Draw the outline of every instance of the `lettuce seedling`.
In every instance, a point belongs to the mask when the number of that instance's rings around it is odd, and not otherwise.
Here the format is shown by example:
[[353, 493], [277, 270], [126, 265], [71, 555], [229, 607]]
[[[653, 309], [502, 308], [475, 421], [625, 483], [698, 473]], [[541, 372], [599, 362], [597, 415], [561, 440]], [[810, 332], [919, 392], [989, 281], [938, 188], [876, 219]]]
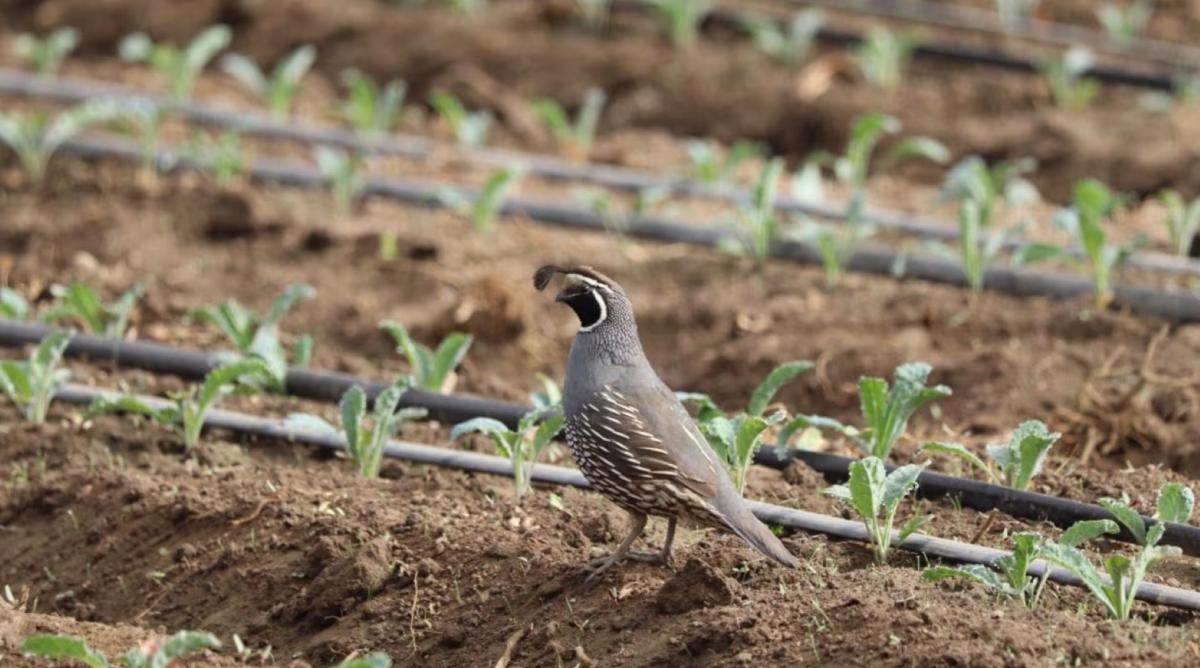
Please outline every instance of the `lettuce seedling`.
[[103, 337], [120, 339], [124, 336], [134, 307], [138, 299], [144, 294], [145, 288], [143, 284], [136, 284], [123, 292], [117, 300], [107, 304], [103, 302], [95, 289], [85, 283], [76, 281], [67, 286], [59, 285], [52, 285], [49, 292], [61, 301], [42, 313], [39, 318], [44, 322], [55, 322], [70, 320], [84, 328], [84, 330]]
[[[1104, 224], [1112, 215], [1122, 201], [1121, 197], [1113, 193], [1102, 183], [1093, 179], [1086, 179], [1075, 186], [1071, 207], [1059, 211], [1054, 217], [1052, 222], [1075, 238], [1084, 251], [1088, 270], [1093, 281], [1096, 307], [1100, 309], [1106, 308], [1113, 300], [1112, 275], [1114, 269], [1126, 262], [1133, 252], [1147, 243], [1146, 237], [1140, 234], [1131, 242], [1120, 245], [1110, 245]], [[1054, 259], [1062, 259], [1075, 263], [1076, 259], [1068, 255], [1065, 249], [1051, 244], [1035, 243], [1023, 248], [1017, 256], [1018, 262], [1028, 263]]]
[[1104, 2], [1097, 8], [1096, 13], [1098, 21], [1113, 41], [1122, 47], [1128, 47], [1142, 35], [1154, 11], [1153, 1], [1145, 0], [1133, 0], [1127, 4], [1121, 5], [1111, 2]]
[[[887, 473], [882, 460], [872, 456], [851, 463], [849, 469], [849, 480], [847, 484], [828, 487], [823, 492], [849, 505], [859, 516], [866, 528], [874, 551], [877, 563], [884, 564], [893, 541], [893, 525], [900, 501], [917, 488], [917, 478], [926, 465], [905, 465]], [[931, 519], [931, 515], [911, 517], [902, 525], [895, 537], [895, 542], [901, 542]]]
[[516, 496], [519, 500], [530, 488], [530, 479], [533, 467], [542, 452], [563, 427], [564, 417], [554, 407], [531, 410], [522, 416], [515, 432], [499, 421], [491, 418], [481, 417], [471, 419], [454, 426], [450, 436], [452, 440], [457, 440], [470, 433], [482, 433], [489, 437], [499, 454], [509, 459], [512, 464]]
[[606, 95], [601, 89], [593, 87], [588, 90], [573, 122], [565, 109], [556, 101], [549, 99], [534, 100], [531, 104], [532, 110], [545, 124], [562, 152], [573, 159], [586, 160], [591, 150], [601, 113], [606, 100]]
[[27, 360], [0, 360], [0, 388], [17, 406], [23, 410], [28, 421], [37, 424], [44, 422], [50, 404], [58, 388], [69, 376], [68, 370], [57, 368], [73, 334], [65, 331], [56, 331], [46, 335]]
[[283, 57], [269, 74], [260, 69], [256, 63], [241, 54], [226, 54], [221, 61], [221, 69], [248, 90], [266, 103], [272, 117], [281, 121], [287, 120], [290, 114], [291, 107], [302, 80], [316, 61], [317, 53], [316, 48], [310, 44], [304, 44]]
[[1167, 214], [1164, 218], [1164, 224], [1167, 228], [1171, 247], [1173, 252], [1181, 257], [1185, 257], [1189, 255], [1197, 233], [1200, 229], [1200, 195], [1187, 202], [1176, 190], [1167, 189], [1160, 192], [1158, 196], [1160, 202], [1167, 208]]
[[504, 204], [508, 191], [522, 179], [524, 172], [518, 168], [499, 168], [491, 174], [478, 194], [473, 197], [464, 191], [451, 187], [441, 189], [436, 192], [437, 199], [445, 206], [453, 210], [460, 215], [468, 218], [477, 232], [487, 234], [491, 232], [495, 219]]
[[[1194, 509], [1195, 503], [1194, 492], [1188, 487], [1179, 483], [1166, 483], [1160, 488], [1157, 498], [1154, 519], [1179, 523], [1187, 523]], [[1103, 498], [1098, 502], [1105, 508], [1134, 536], [1138, 543], [1144, 546], [1150, 545], [1146, 524], [1139, 512], [1129, 505], [1126, 501], [1110, 498]]]
[[1017, 30], [1029, 22], [1037, 8], [1042, 0], [995, 0], [996, 9], [1000, 20], [1005, 29], [1011, 31]]
[[[194, 321], [213, 325], [224, 334], [234, 347], [237, 356], [258, 358], [264, 362], [270, 372], [270, 382], [267, 386], [280, 391], [284, 388], [289, 364], [281, 340], [279, 323], [299, 300], [315, 297], [316, 292], [312, 287], [302, 284], [288, 285], [272, 303], [265, 314], [259, 315], [245, 308], [234, 298], [219, 305], [203, 307], [190, 312], [188, 317]], [[310, 335], [298, 336], [293, 348], [292, 366], [304, 368], [310, 364], [314, 342]]]
[[786, 65], [794, 67], [800, 65], [807, 59], [815, 38], [824, 20], [823, 12], [818, 9], [809, 9], [795, 13], [787, 23], [782, 25], [773, 19], [756, 16], [747, 17], [740, 22], [741, 27], [751, 36], [759, 49], [772, 58]]
[[731, 246], [732, 251], [752, 257], [760, 266], [770, 258], [773, 243], [778, 232], [780, 221], [775, 209], [778, 184], [784, 167], [783, 158], [773, 158], [766, 164], [754, 188], [751, 201], [742, 207], [736, 218], [738, 229], [738, 242]]
[[141, 158], [141, 168], [148, 173], [153, 173], [159, 169], [159, 158], [158, 151], [162, 129], [168, 117], [168, 110], [150, 100], [135, 99], [126, 103], [121, 107], [119, 116], [114, 120], [117, 131], [135, 138]]
[[704, 140], [693, 139], [686, 142], [686, 149], [692, 165], [691, 177], [705, 183], [720, 183], [730, 179], [737, 168], [748, 159], [764, 155], [765, 149], [761, 144], [744, 140], [739, 140], [732, 143], [724, 153], [723, 160], [719, 155], [714, 143]]
[[356, 69], [351, 68], [341, 72], [341, 79], [347, 90], [347, 96], [341, 105], [340, 115], [357, 131], [368, 136], [378, 137], [389, 133], [403, 104], [407, 91], [407, 85], [403, 80], [393, 79], [381, 87], [373, 80]]
[[447, 393], [452, 392], [456, 379], [455, 371], [467, 353], [473, 340], [470, 335], [457, 332], [447, 335], [439, 345], [436, 351], [412, 339], [407, 329], [394, 321], [386, 320], [378, 325], [391, 335], [397, 344], [397, 351], [404, 355], [408, 362], [413, 385], [429, 391]]
[[209, 372], [200, 386], [190, 386], [187, 390], [171, 395], [171, 405], [157, 407], [135, 395], [127, 394], [100, 396], [93, 400], [84, 416], [85, 421], [110, 413], [132, 413], [145, 415], [158, 424], [175, 429], [182, 439], [186, 451], [190, 452], [198, 445], [206, 414], [224, 397], [241, 388], [252, 390], [261, 384], [271, 380], [271, 371], [260, 358], [246, 358], [225, 364]]
[[184, 102], [190, 98], [198, 75], [217, 53], [229, 45], [232, 35], [230, 29], [223, 25], [214, 25], [202, 31], [184, 48], [168, 43], [156, 43], [142, 32], [127, 35], [118, 46], [118, 53], [121, 59], [132, 62], [143, 62], [148, 64], [167, 82], [172, 99], [176, 102]]
[[30, 307], [28, 301], [18, 292], [6, 287], [0, 287], [0, 317], [16, 320], [24, 320], [30, 312]]
[[707, 394], [679, 392], [675, 395], [682, 401], [693, 403], [698, 407], [697, 421], [706, 439], [720, 457], [729, 471], [737, 489], [741, 492], [745, 486], [747, 473], [769, 429], [778, 426], [786, 419], [786, 411], [776, 410], [770, 416], [766, 413], [776, 393], [786, 384], [801, 374], [809, 371], [815, 366], [809, 361], [797, 360], [781, 364], [771, 371], [752, 393], [745, 411], [729, 417]]
[[668, 35], [673, 46], [677, 49], [690, 47], [696, 40], [699, 33], [699, 27], [711, 9], [713, 4], [711, 0], [645, 0], [646, 4], [656, 10], [666, 27]]
[[408, 407], [396, 410], [400, 400], [411, 385], [410, 379], [402, 377], [375, 398], [373, 409], [373, 427], [366, 424], [366, 396], [361, 387], [355, 386], [346, 391], [340, 402], [341, 431], [318, 416], [306, 414], [292, 414], [285, 420], [288, 425], [341, 436], [345, 439], [347, 453], [360, 475], [366, 478], [377, 478], [386, 444], [411, 420], [422, 418], [428, 414], [426, 409]]
[[985, 450], [990, 461], [986, 463], [974, 453], [958, 443], [930, 442], [921, 447], [922, 451], [935, 452], [961, 458], [984, 472], [993, 483], [1019, 490], [1027, 490], [1032, 478], [1040, 472], [1048, 452], [1062, 434], [1050, 431], [1042, 421], [1031, 420], [1022, 423], [1014, 430], [1008, 444], [989, 444]]
[[866, 80], [875, 86], [891, 91], [898, 88], [914, 51], [923, 41], [917, 34], [910, 32], [896, 32], [880, 27], [873, 27], [868, 32], [863, 41], [854, 52], [854, 60]]
[[16, 36], [13, 41], [13, 49], [18, 58], [27, 66], [33, 68], [43, 78], [51, 78], [56, 74], [65, 58], [77, 47], [79, 40], [79, 32], [71, 27], [59, 27], [42, 38], [29, 33], [23, 33]]
[[52, 117], [42, 113], [21, 114], [17, 113], [0, 113], [0, 142], [8, 146], [17, 156], [28, 179], [36, 185], [43, 181], [49, 160], [63, 144], [92, 126], [112, 120], [118, 115], [118, 108], [111, 101], [97, 100], [84, 103], [58, 113]]
[[247, 170], [248, 158], [240, 137], [234, 130], [226, 131], [215, 137], [207, 133], [199, 132], [194, 134], [185, 151], [187, 155], [211, 175], [219, 187], [226, 188], [243, 178]]
[[1101, 85], [1097, 79], [1085, 76], [1091, 69], [1094, 63], [1094, 57], [1091, 51], [1082, 46], [1071, 46], [1061, 58], [1045, 60], [1041, 65], [1040, 69], [1048, 84], [1056, 106], [1064, 109], [1077, 110], [1085, 108], [1100, 93]]
[[468, 112], [464, 105], [454, 95], [444, 90], [438, 89], [431, 92], [428, 99], [430, 104], [448, 126], [456, 141], [460, 146], [471, 147], [482, 146], [485, 142], [492, 123], [492, 114], [486, 110]]
[[365, 188], [365, 180], [361, 172], [365, 162], [363, 155], [357, 152], [350, 152], [322, 145], [313, 147], [313, 155], [319, 170], [331, 188], [336, 211], [343, 216], [349, 215]]
[[105, 655], [89, 646], [85, 640], [76, 636], [43, 634], [31, 636], [24, 641], [21, 649], [26, 655], [52, 659], [73, 659], [90, 668], [109, 668], [116, 665], [125, 668], [165, 668], [177, 659], [194, 652], [206, 649], [220, 649], [221, 643], [213, 634], [191, 631], [181, 631], [169, 637], [160, 639], [126, 651], [115, 663], [110, 663]]

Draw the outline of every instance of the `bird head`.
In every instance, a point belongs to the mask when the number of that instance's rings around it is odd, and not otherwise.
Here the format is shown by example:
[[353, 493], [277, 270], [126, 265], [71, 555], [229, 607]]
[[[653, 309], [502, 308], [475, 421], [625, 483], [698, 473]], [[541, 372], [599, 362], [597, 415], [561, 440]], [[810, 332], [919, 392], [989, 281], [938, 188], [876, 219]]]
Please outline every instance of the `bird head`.
[[556, 296], [556, 301], [568, 305], [580, 319], [580, 332], [590, 332], [613, 318], [632, 317], [632, 311], [625, 293], [615, 281], [587, 266], [565, 268], [547, 264], [538, 269], [534, 276], [534, 287], [540, 291], [545, 289], [556, 274], [564, 275], [563, 287]]

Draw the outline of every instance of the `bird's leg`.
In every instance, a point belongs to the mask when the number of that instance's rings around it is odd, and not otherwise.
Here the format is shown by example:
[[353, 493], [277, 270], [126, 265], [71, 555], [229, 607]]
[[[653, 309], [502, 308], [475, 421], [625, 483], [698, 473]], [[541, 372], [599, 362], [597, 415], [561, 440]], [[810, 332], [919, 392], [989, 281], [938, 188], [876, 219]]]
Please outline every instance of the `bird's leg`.
[[647, 519], [646, 515], [629, 511], [630, 525], [630, 530], [628, 534], [615, 551], [610, 555], [593, 560], [586, 565], [585, 570], [591, 571], [585, 580], [589, 581], [612, 566], [624, 560], [630, 556], [630, 549], [633, 543], [643, 532]]
[[671, 562], [671, 549], [676, 528], [677, 518], [671, 517], [668, 521], [667, 531], [665, 541], [660, 555], [661, 563], [669, 566]]
[[657, 552], [642, 552], [630, 551], [626, 553], [624, 559], [648, 563], [669, 565], [671, 557], [671, 546], [673, 541], [676, 525], [676, 518], [670, 517], [668, 521], [666, 538], [662, 549]]

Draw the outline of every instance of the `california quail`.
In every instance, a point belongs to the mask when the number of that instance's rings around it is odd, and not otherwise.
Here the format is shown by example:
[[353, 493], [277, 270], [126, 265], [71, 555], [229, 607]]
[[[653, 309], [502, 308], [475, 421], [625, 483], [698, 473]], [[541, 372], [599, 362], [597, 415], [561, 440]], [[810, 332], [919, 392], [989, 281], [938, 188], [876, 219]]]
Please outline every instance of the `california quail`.
[[[791, 568], [798, 563], [771, 531], [753, 515], [718, 458], [685, 408], [650, 366], [641, 346], [631, 303], [620, 285], [589, 267], [564, 268], [543, 265], [534, 276], [534, 286], [542, 291], [556, 273], [565, 275], [565, 285], [555, 299], [572, 308], [581, 324], [569, 353], [563, 396], [567, 441], [575, 462], [592, 486], [630, 513], [631, 530], [613, 554], [595, 562], [589, 578], [626, 559], [666, 563], [669, 558], [676, 522], [680, 518], [733, 533], [767, 557]], [[667, 538], [660, 554], [631, 553], [630, 546], [643, 531], [648, 515], [668, 517]]]

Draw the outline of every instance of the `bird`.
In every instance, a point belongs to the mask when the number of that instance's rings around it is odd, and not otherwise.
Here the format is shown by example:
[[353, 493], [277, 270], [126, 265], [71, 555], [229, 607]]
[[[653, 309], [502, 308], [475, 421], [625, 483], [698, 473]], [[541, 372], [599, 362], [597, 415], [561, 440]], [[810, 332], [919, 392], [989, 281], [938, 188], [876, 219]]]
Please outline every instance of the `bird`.
[[[735, 534], [747, 544], [780, 565], [795, 569], [798, 562], [773, 532], [754, 515], [687, 409], [651, 367], [640, 341], [632, 302], [617, 282], [588, 266], [563, 267], [545, 264], [534, 273], [534, 287], [542, 292], [556, 275], [563, 275], [563, 286], [555, 301], [572, 308], [580, 323], [569, 353], [562, 393], [566, 440], [572, 457], [591, 486], [629, 513], [630, 530], [612, 554], [590, 561], [585, 567], [589, 580], [616, 564], [629, 560], [669, 565], [676, 524], [679, 519]], [[643, 531], [649, 516], [664, 517], [669, 522], [662, 550], [651, 553], [635, 552], [630, 548]]]

